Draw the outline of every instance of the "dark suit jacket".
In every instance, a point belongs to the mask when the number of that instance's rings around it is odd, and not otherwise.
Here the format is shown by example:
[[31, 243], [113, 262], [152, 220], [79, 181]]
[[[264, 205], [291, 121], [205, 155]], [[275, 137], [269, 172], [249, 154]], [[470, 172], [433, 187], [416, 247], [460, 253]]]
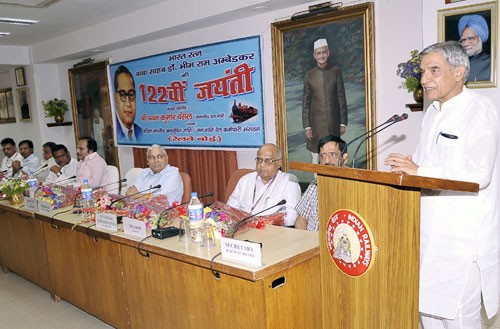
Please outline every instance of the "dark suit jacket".
[[[118, 143], [121, 144], [133, 144], [132, 142], [127, 139], [127, 135], [123, 131], [119, 122], [118, 120], [117, 125], [117, 135]], [[142, 128], [138, 126], [138, 125], [134, 123], [134, 130], [135, 138], [139, 143], [143, 134], [142, 132]]]

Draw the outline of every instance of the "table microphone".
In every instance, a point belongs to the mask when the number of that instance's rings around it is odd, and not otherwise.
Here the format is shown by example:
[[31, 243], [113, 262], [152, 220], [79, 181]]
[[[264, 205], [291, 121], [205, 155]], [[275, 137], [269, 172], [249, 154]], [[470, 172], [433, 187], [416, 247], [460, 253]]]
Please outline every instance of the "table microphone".
[[49, 166], [48, 165], [47, 163], [45, 164], [34, 171], [32, 174], [36, 176], [36, 175], [40, 174], [40, 171], [45, 168]]
[[231, 238], [233, 238], [236, 232], [243, 223], [249, 219], [258, 215], [264, 212], [277, 206], [283, 205], [286, 204], [286, 200], [284, 199], [272, 206], [260, 211], [245, 218], [241, 220], [235, 225], [233, 233], [231, 234]]
[[66, 181], [67, 181], [71, 180], [76, 179], [76, 175], [74, 175], [68, 178], [66, 178], [62, 180], [54, 182], [53, 184], [57, 185], [61, 185], [59, 183]]
[[[163, 239], [173, 236], [178, 235], [178, 230], [177, 228], [173, 227], [169, 227], [161, 228], [160, 225], [160, 221], [162, 216], [167, 212], [173, 209], [182, 205], [189, 204], [190, 200], [189, 201], [181, 203], [177, 205], [169, 207], [162, 211], [158, 216], [159, 218], [157, 222], [157, 226], [156, 228], [152, 230], [152, 235], [154, 238]], [[199, 199], [211, 196], [215, 195], [214, 194], [213, 192], [208, 192], [208, 193], [197, 198]]]
[[355, 167], [355, 163], [356, 157], [361, 145], [363, 144], [363, 142], [382, 131], [396, 123], [406, 120], [408, 118], [408, 114], [407, 113], [403, 113], [400, 117], [398, 114], [397, 118], [393, 121], [389, 122], [390, 123], [381, 129], [374, 132], [370, 134], [371, 131], [364, 135], [367, 135], [364, 140], [361, 141], [358, 145], [354, 153], [354, 156], [352, 160], [352, 166], [350, 167], [354, 168]]
[[96, 188], [92, 188], [95, 190], [102, 189], [102, 188], [110, 185], [122, 183], [127, 182], [127, 178], [124, 178], [120, 180], [115, 182], [110, 183], [95, 187]]
[[110, 203], [109, 207], [115, 203], [119, 201], [123, 200], [127, 198], [132, 197], [139, 194], [146, 192], [150, 190], [159, 189], [161, 188], [161, 184], [157, 184], [157, 185], [151, 187], [147, 189], [140, 191], [137, 192], [127, 196], [125, 196], [121, 198], [115, 200]]

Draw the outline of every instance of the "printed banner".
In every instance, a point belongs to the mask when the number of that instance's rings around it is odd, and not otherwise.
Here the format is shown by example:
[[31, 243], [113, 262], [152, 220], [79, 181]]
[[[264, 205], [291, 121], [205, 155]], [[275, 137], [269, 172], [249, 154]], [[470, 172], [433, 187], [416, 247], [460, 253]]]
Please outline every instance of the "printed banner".
[[160, 144], [166, 146], [191, 147], [260, 147], [264, 142], [264, 128], [260, 42], [260, 36], [246, 38], [200, 46], [110, 65], [110, 75], [112, 80], [113, 102], [113, 112], [115, 127], [115, 139], [119, 146], [130, 146]]

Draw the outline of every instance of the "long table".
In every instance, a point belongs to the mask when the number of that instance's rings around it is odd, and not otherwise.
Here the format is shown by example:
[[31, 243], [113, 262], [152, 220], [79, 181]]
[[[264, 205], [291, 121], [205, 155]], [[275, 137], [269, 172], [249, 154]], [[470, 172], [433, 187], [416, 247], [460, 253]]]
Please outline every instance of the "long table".
[[11, 270], [48, 291], [57, 299], [61, 298], [73, 304], [116, 328], [146, 329], [171, 328], [321, 328], [321, 306], [319, 245], [317, 233], [272, 226], [259, 230], [255, 229], [238, 235], [238, 239], [262, 242], [262, 267], [256, 268], [225, 261], [218, 257], [212, 266], [220, 275], [220, 280], [215, 279], [210, 269], [210, 259], [220, 251], [219, 241], [216, 247], [210, 248], [179, 242], [176, 237], [163, 240], [149, 238], [142, 242], [126, 236], [122, 232], [112, 233], [99, 230], [90, 224], [80, 224], [81, 217], [63, 209], [55, 211], [51, 217], [37, 213], [25, 212], [22, 207], [13, 207], [3, 200], [0, 204], [0, 263], [5, 270]]

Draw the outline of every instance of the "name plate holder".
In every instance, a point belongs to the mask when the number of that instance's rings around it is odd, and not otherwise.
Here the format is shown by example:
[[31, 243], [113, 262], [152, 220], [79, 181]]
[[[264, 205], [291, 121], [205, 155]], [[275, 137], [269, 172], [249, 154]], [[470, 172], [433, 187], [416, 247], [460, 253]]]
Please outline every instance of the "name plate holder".
[[36, 199], [32, 197], [25, 197], [24, 200], [25, 209], [29, 211], [35, 212], [39, 210], [37, 199]]
[[222, 259], [224, 260], [242, 264], [254, 267], [262, 267], [262, 260], [261, 245], [258, 243], [251, 242], [227, 238], [222, 237], [221, 240], [221, 247]]
[[123, 217], [123, 224], [124, 234], [130, 236], [135, 237], [141, 239], [143, 239], [148, 236], [146, 225], [147, 224], [143, 221], [127, 217]]
[[41, 214], [51, 217], [53, 216], [53, 211], [51, 202], [40, 200], [38, 202], [38, 212]]
[[112, 232], [116, 232], [118, 231], [118, 227], [117, 218], [116, 214], [112, 213], [97, 212], [95, 213], [96, 221], [96, 228], [101, 229], [107, 230]]

